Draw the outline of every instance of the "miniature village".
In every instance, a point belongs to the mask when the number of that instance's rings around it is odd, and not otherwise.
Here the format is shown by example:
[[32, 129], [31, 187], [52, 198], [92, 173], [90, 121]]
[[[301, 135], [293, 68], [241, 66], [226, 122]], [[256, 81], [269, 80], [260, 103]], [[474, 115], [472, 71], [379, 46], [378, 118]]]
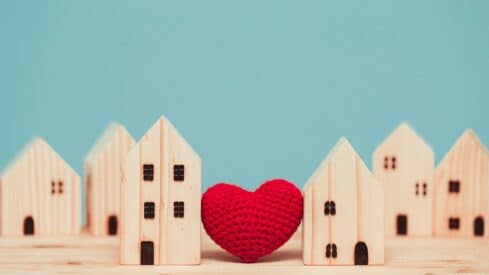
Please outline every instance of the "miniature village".
[[[149, 129], [139, 141], [135, 141], [123, 125], [111, 124], [86, 156], [83, 179], [86, 185], [86, 198], [82, 198], [82, 179], [45, 140], [35, 138], [0, 175], [0, 238], [18, 238], [27, 242], [37, 237], [76, 236], [82, 233], [81, 214], [82, 200], [86, 202], [86, 234], [95, 237], [115, 237], [118, 243], [118, 264], [123, 265], [200, 265], [202, 257], [201, 200], [202, 196], [202, 160], [167, 118], [161, 116]], [[372, 153], [372, 170], [364, 162], [346, 138], [341, 138], [310, 177], [302, 189], [303, 207], [302, 221], [299, 226], [301, 259], [303, 266], [328, 266], [383, 265], [387, 256], [385, 238], [403, 238], [405, 243], [434, 238], [456, 238], [463, 240], [487, 241], [489, 235], [485, 229], [485, 221], [489, 216], [489, 152], [471, 129], [464, 132], [437, 166], [433, 150], [409, 124], [401, 123]]]

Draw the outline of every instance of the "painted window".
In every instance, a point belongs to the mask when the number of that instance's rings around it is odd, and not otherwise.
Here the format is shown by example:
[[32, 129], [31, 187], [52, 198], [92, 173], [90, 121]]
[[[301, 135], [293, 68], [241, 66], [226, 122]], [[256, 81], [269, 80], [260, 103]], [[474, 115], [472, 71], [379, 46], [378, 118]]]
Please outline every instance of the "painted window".
[[460, 219], [458, 218], [450, 217], [448, 221], [449, 230], [459, 230], [460, 228]]
[[458, 180], [450, 180], [449, 183], [449, 193], [459, 193], [460, 191], [460, 181]]
[[419, 184], [420, 183], [416, 182], [415, 187], [415, 195], [418, 196], [419, 194]]
[[184, 181], [185, 170], [185, 166], [183, 165], [174, 165], [173, 169], [173, 173], [174, 181]]
[[333, 244], [328, 244], [326, 245], [325, 254], [326, 258], [337, 258], [338, 254], [337, 249], [337, 247], [335, 243], [331, 243]]
[[423, 185], [423, 196], [426, 196], [428, 191], [428, 187], [426, 182], [424, 182]]
[[324, 214], [325, 216], [329, 215], [333, 215], [333, 217], [336, 213], [335, 201], [326, 201], [324, 205]]
[[383, 166], [385, 170], [390, 170], [388, 169], [395, 170], [397, 167], [397, 158], [395, 156], [389, 157], [390, 156], [385, 156], [384, 159], [384, 164]]
[[174, 218], [183, 218], [184, 216], [184, 202], [182, 201], [175, 201], [173, 204]]
[[144, 205], [144, 218], [147, 219], [154, 219], [155, 215], [155, 203], [153, 202], [145, 202]]
[[146, 181], [153, 181], [154, 179], [154, 165], [152, 164], [144, 164], [143, 167], [143, 180]]

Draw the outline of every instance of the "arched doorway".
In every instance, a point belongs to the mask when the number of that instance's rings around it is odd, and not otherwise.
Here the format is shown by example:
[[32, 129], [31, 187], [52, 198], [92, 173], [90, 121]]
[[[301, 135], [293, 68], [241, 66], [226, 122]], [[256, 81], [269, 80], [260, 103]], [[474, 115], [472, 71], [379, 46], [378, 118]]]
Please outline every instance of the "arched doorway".
[[479, 216], [474, 219], [474, 236], [484, 236], [484, 219], [480, 216]]
[[408, 219], [406, 215], [398, 215], [396, 221], [396, 229], [397, 235], [407, 235], [407, 233]]
[[363, 242], [359, 242], [355, 245], [354, 258], [354, 264], [357, 265], [368, 265], [368, 250], [367, 245]]
[[34, 229], [34, 222], [32, 216], [28, 216], [24, 219], [23, 230], [24, 235], [34, 235], [35, 230]]
[[118, 227], [118, 221], [117, 216], [113, 215], [112, 215], [108, 217], [108, 235], [117, 235]]

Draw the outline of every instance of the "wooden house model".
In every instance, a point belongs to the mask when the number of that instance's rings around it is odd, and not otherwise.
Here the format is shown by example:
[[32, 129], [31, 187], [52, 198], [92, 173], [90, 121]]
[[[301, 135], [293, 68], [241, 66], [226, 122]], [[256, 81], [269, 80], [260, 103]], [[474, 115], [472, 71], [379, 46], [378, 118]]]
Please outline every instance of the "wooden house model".
[[128, 151], [131, 149], [135, 142], [124, 126], [117, 124], [111, 124], [102, 136], [92, 148], [88, 154], [85, 160], [86, 202], [87, 212], [87, 225], [89, 232], [96, 236], [113, 235], [117, 235], [119, 230], [120, 210], [120, 191], [122, 178], [121, 173], [122, 164]]
[[121, 264], [144, 265], [163, 265], [178, 264], [187, 265], [200, 263], [201, 205], [201, 162], [200, 158], [169, 121], [162, 116], [129, 152], [124, 164], [121, 203], [121, 241], [120, 260]]
[[485, 228], [485, 222], [489, 217], [489, 154], [486, 148], [480, 141], [476, 135], [472, 130], [467, 130], [458, 140], [453, 146], [437, 167], [435, 173], [435, 204], [434, 208], [435, 222], [435, 235], [439, 236], [462, 237], [483, 237], [487, 238], [489, 234]]
[[385, 236], [403, 235], [408, 236], [431, 236], [433, 232], [433, 197], [434, 153], [432, 149], [408, 124], [403, 123], [373, 152], [373, 170], [374, 174], [383, 186], [385, 199]]
[[342, 137], [304, 186], [303, 245], [303, 261], [305, 265], [378, 265], [384, 263], [384, 208], [383, 191], [380, 184], [372, 174], [351, 145], [346, 139]]
[[0, 232], [1, 236], [44, 235], [69, 235], [79, 233], [81, 225], [81, 189], [79, 175], [42, 139], [36, 138], [27, 146], [1, 175], [0, 182]]

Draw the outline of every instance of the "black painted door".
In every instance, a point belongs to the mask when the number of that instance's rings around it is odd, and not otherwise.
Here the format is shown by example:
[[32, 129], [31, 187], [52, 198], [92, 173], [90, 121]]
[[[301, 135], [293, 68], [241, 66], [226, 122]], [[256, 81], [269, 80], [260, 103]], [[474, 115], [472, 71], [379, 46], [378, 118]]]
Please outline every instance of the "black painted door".
[[117, 216], [113, 215], [110, 215], [108, 219], [108, 234], [111, 235], [117, 235], [118, 225], [118, 221]]
[[154, 245], [152, 241], [142, 241], [141, 244], [140, 259], [141, 265], [153, 265], [154, 263]]
[[363, 242], [359, 242], [355, 245], [354, 258], [354, 264], [357, 265], [368, 265], [368, 250], [367, 245]]
[[29, 216], [25, 218], [23, 227], [23, 231], [24, 235], [34, 235], [34, 222], [32, 217], [30, 216]]
[[408, 220], [406, 215], [399, 215], [397, 216], [396, 225], [397, 235], [407, 235], [407, 230]]
[[477, 217], [474, 221], [474, 236], [483, 236], [484, 234], [484, 221], [482, 217]]

